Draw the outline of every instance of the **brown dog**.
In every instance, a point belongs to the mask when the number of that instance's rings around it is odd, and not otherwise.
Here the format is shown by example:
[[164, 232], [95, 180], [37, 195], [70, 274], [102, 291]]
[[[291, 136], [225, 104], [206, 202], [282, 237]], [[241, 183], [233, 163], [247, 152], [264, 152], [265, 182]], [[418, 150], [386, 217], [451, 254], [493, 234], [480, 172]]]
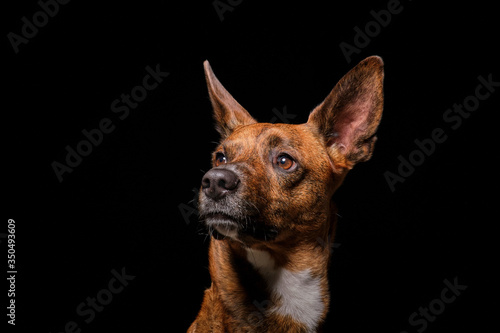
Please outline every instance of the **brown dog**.
[[259, 123], [231, 96], [214, 75], [208, 62], [204, 63], [209, 93], [221, 142], [213, 154], [213, 168], [203, 176], [199, 200], [200, 217], [212, 233], [209, 254], [209, 267], [212, 284], [205, 294], [200, 312], [188, 330], [189, 333], [214, 332], [318, 332], [324, 322], [329, 306], [329, 293], [327, 270], [336, 222], [336, 211], [331, 199], [349, 170], [358, 162], [367, 160], [371, 157], [376, 139], [375, 134], [382, 115], [383, 103], [383, 61], [374, 55], [364, 60], [341, 79], [323, 102], [313, 110], [305, 124], [298, 125]]

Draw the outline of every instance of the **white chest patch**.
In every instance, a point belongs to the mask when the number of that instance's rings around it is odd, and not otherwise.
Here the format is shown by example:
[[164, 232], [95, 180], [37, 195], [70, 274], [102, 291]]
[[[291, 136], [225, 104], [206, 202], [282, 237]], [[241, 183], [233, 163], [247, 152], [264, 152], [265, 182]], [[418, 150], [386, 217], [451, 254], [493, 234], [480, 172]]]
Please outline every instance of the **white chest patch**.
[[274, 261], [268, 252], [259, 250], [247, 249], [247, 260], [254, 266], [267, 282], [270, 289], [274, 295], [281, 301], [279, 305], [275, 305], [269, 311], [274, 312], [283, 316], [291, 316], [294, 320], [303, 324], [307, 327], [308, 331], [313, 332], [317, 327], [320, 318], [324, 310], [321, 294], [320, 280], [311, 276], [309, 269], [298, 272], [293, 272], [283, 268], [276, 268]]

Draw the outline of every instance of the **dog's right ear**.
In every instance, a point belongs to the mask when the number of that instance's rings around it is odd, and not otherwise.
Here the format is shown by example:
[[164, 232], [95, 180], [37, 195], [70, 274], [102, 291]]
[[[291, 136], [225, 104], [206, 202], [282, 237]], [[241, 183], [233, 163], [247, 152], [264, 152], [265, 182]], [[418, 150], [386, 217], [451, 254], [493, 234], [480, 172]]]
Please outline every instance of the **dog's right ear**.
[[224, 139], [228, 136], [239, 126], [252, 124], [257, 122], [231, 95], [222, 85], [214, 74], [208, 61], [204, 61], [204, 67], [208, 90], [214, 113], [214, 118], [216, 122], [216, 129], [220, 134], [222, 139]]
[[308, 123], [316, 128], [324, 137], [328, 152], [333, 161], [338, 167], [350, 169], [358, 162], [365, 161], [371, 157], [376, 139], [376, 131], [381, 119], [383, 107], [383, 88], [384, 66], [382, 59], [377, 56], [371, 56], [362, 61], [341, 79], [323, 102], [314, 109], [309, 116]]

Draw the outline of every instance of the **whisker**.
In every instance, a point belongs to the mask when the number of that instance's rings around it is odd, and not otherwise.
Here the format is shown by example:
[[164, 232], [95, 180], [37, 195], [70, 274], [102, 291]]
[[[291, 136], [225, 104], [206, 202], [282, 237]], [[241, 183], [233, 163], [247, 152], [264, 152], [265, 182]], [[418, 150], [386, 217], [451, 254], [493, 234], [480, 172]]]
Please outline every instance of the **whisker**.
[[254, 207], [259, 214], [260, 212], [260, 211], [257, 206], [253, 203], [245, 199], [243, 199], [244, 202], [249, 205]]

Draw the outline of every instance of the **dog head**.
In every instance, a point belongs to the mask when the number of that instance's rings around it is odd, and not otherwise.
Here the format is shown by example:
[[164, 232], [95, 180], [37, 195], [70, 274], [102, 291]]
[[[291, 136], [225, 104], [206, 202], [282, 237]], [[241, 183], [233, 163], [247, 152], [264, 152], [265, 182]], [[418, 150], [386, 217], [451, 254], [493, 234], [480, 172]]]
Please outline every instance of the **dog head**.
[[281, 241], [300, 235], [301, 239], [316, 238], [320, 231], [328, 232], [329, 227], [325, 221], [330, 221], [330, 204], [332, 195], [342, 182], [346, 174], [357, 162], [366, 161], [371, 157], [376, 139], [375, 133], [381, 118], [383, 106], [383, 63], [380, 57], [373, 56], [362, 61], [341, 79], [322, 103], [312, 111], [306, 123], [300, 125], [259, 123], [232, 97], [215, 76], [208, 62], [204, 62], [205, 74], [217, 129], [222, 138], [212, 157], [212, 168], [203, 176], [199, 200], [200, 217], [218, 238], [229, 237], [250, 246], [256, 243]]

